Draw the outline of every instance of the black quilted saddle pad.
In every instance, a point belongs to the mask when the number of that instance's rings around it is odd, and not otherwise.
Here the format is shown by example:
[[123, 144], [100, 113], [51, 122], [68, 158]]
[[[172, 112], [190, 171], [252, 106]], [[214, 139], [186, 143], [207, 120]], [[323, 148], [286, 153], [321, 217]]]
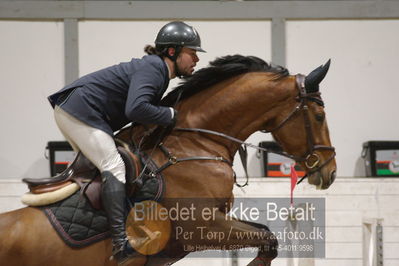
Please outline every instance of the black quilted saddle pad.
[[42, 209], [48, 218], [50, 222], [59, 235], [65, 242], [68, 245], [72, 247], [84, 247], [107, 238], [110, 237], [108, 222], [104, 211], [93, 209], [85, 197], [80, 195], [79, 191], [68, 198], [59, 202], [42, 207]]

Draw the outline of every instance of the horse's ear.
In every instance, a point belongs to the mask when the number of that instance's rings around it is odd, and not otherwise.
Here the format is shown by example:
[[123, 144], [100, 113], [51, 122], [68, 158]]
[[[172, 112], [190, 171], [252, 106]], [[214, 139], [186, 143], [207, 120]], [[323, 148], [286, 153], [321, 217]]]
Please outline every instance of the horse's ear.
[[307, 75], [305, 81], [305, 87], [308, 92], [315, 92], [319, 90], [319, 85], [326, 75], [329, 69], [329, 68], [331, 60], [330, 58], [325, 64], [317, 68]]

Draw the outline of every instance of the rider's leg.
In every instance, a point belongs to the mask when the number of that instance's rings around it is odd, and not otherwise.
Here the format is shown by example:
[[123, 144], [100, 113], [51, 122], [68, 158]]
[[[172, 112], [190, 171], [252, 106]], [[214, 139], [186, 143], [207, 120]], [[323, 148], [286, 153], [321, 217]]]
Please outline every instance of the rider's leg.
[[110, 226], [110, 231], [112, 236], [113, 250], [113, 255], [116, 260], [120, 263], [124, 263], [136, 254], [130, 245], [126, 234], [125, 227], [125, 210], [126, 198], [125, 185], [121, 182], [115, 178], [115, 176], [110, 172], [106, 171], [102, 173], [102, 181], [103, 179], [102, 194], [101, 192], [103, 206], [107, 214], [108, 219]]
[[54, 117], [57, 125], [59, 129], [64, 137], [68, 142], [69, 143], [76, 154], [80, 151], [79, 148], [75, 142], [68, 136], [67, 132], [64, 132], [65, 125], [64, 127], [63, 125], [63, 121], [65, 120], [64, 116], [64, 112], [59, 106], [55, 106]]
[[115, 144], [113, 137], [101, 130], [92, 127], [80, 121], [57, 106], [55, 108], [55, 119], [60, 130], [73, 147], [80, 151], [102, 172], [107, 171], [111, 172], [120, 182], [125, 183], [125, 166]]
[[128, 241], [125, 230], [125, 206], [126, 200], [125, 185], [125, 165], [117, 149], [114, 141], [112, 137], [103, 131], [92, 127], [80, 121], [67, 113], [57, 106], [55, 112], [55, 118], [60, 129], [67, 138], [67, 140], [72, 142], [101, 172], [103, 181], [102, 194], [102, 202], [110, 224], [113, 246], [113, 250], [114, 256], [120, 263], [126, 260], [131, 256], [135, 254]]

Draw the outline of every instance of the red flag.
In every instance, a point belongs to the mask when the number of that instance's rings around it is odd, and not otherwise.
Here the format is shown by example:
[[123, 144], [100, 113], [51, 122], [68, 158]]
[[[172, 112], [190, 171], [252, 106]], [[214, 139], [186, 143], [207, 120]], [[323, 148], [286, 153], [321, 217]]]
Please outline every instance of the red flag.
[[291, 207], [293, 204], [293, 192], [295, 187], [297, 183], [298, 177], [297, 173], [294, 167], [295, 164], [291, 164], [291, 194], [290, 192], [291, 198]]

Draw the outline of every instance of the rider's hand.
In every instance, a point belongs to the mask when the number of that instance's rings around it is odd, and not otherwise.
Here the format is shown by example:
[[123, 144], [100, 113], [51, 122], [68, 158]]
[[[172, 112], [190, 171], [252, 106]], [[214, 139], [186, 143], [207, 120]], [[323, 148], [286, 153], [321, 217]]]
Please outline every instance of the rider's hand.
[[178, 113], [176, 109], [170, 108], [174, 111], [173, 112], [171, 123], [171, 124], [167, 126], [170, 127], [174, 128], [177, 122], [178, 117]]
[[174, 128], [176, 124], [177, 120], [177, 110], [171, 107], [170, 106], [170, 110], [172, 114], [172, 119], [170, 121], [169, 125], [165, 126], [168, 128]]

